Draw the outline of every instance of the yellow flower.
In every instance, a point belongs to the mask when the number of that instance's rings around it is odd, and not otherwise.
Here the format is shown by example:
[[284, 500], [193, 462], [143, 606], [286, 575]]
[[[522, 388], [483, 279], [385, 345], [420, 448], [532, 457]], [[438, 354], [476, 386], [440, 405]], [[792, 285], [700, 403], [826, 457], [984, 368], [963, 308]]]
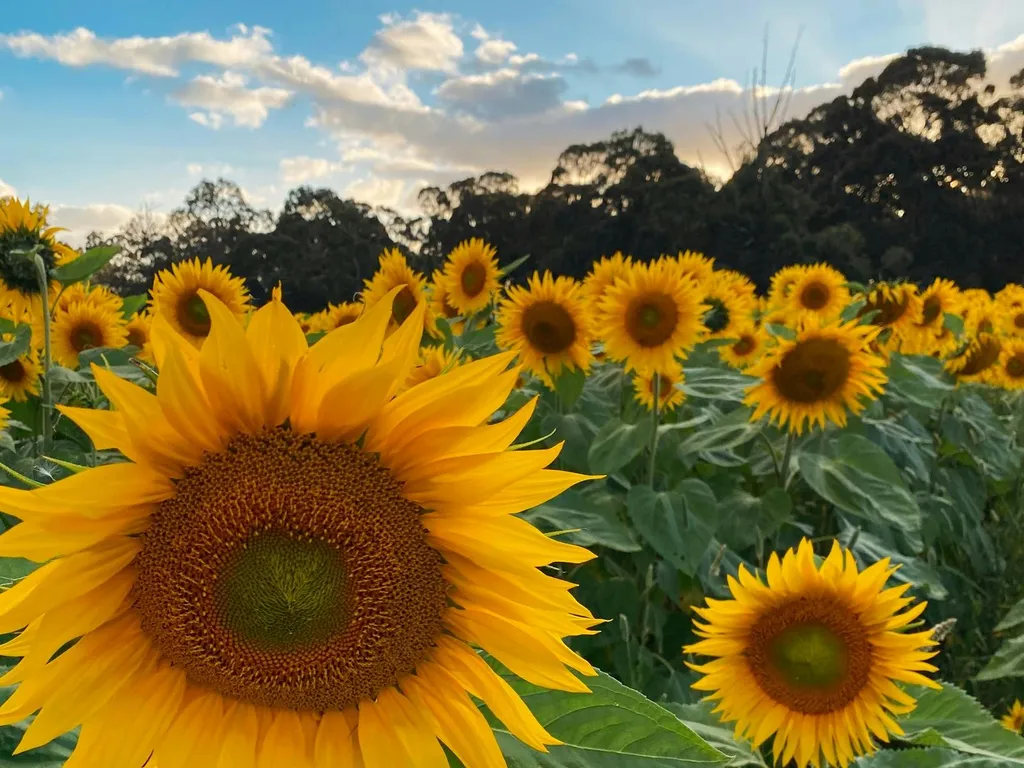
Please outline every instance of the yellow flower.
[[979, 381], [1000, 384], [998, 364], [1003, 350], [1003, 345], [999, 338], [992, 334], [982, 332], [972, 339], [963, 349], [960, 353], [946, 361], [945, 368], [948, 372], [954, 375], [959, 382]]
[[790, 286], [786, 305], [795, 324], [808, 317], [820, 322], [830, 322], [838, 319], [844, 308], [850, 303], [851, 297], [846, 285], [847, 279], [841, 272], [824, 263], [820, 263], [804, 267]]
[[706, 328], [708, 338], [733, 338], [739, 328], [747, 326], [752, 322], [757, 309], [757, 299], [752, 286], [745, 278], [741, 281], [737, 280], [734, 273], [724, 270], [713, 272], [711, 278], [701, 283], [699, 289], [703, 295], [703, 302], [708, 308], [703, 317], [702, 321]]
[[808, 326], [798, 331], [794, 340], [780, 339], [778, 345], [768, 349], [760, 361], [747, 370], [747, 374], [763, 379], [748, 390], [745, 403], [756, 407], [751, 420], [756, 420], [766, 415], [781, 427], [785, 427], [799, 435], [807, 424], [824, 428], [827, 420], [842, 427], [847, 422], [847, 412], [860, 413], [868, 400], [876, 398], [886, 381], [884, 359], [870, 351], [868, 346], [878, 334], [878, 329], [850, 322], [819, 327]]
[[1003, 328], [1006, 333], [1024, 337], [1024, 286], [1011, 283], [1005, 286], [994, 298], [1004, 317]]
[[199, 293], [204, 290], [214, 295], [229, 308], [233, 315], [240, 320], [245, 314], [249, 300], [248, 293], [241, 278], [233, 277], [225, 266], [214, 266], [210, 258], [203, 263], [195, 259], [173, 265], [171, 269], [161, 271], [156, 277], [152, 291], [153, 312], [165, 319], [176, 331], [187, 339], [197, 348], [201, 347], [210, 332], [211, 323], [209, 313]]
[[960, 310], [961, 296], [956, 284], [949, 280], [937, 277], [928, 288], [921, 294], [922, 312], [921, 321], [917, 327], [924, 329], [936, 330], [943, 325], [945, 313], [957, 314]]
[[329, 306], [328, 310], [329, 320], [328, 330], [344, 326], [355, 321], [361, 314], [363, 310], [363, 304], [358, 302], [340, 302], [339, 304]]
[[797, 766], [849, 765], [856, 756], [875, 752], [871, 734], [887, 742], [890, 734], [903, 735], [891, 715], [911, 712], [917, 702], [895, 684], [900, 681], [939, 689], [939, 685], [920, 673], [937, 671], [927, 660], [936, 655], [932, 631], [910, 632], [905, 630], [923, 611], [926, 604], [904, 596], [911, 584], [884, 589], [887, 579], [898, 569], [886, 558], [859, 572], [853, 553], [834, 542], [829, 556], [818, 566], [810, 542], [804, 538], [796, 551], [788, 550], [782, 560], [773, 552], [767, 567], [767, 583], [751, 574], [741, 563], [737, 579], [728, 577], [732, 600], [709, 600], [693, 624], [701, 640], [685, 648], [683, 652], [716, 657], [703, 665], [688, 664], [703, 676], [693, 686], [718, 704], [716, 711], [724, 722], [736, 722], [735, 733], [758, 747], [774, 734], [773, 749], [776, 763], [788, 764], [794, 758]]
[[127, 344], [137, 347], [141, 350], [137, 355], [138, 359], [148, 362], [152, 362], [151, 334], [152, 318], [148, 310], [143, 310], [132, 315], [125, 327], [127, 334]]
[[587, 372], [592, 361], [591, 346], [593, 336], [578, 282], [568, 277], [553, 278], [549, 271], [542, 276], [536, 273], [528, 280], [527, 287], [514, 286], [509, 289], [507, 298], [498, 307], [496, 341], [499, 347], [517, 352], [522, 365], [551, 387], [562, 370], [580, 369]]
[[714, 264], [715, 260], [700, 253], [687, 250], [688, 251], [678, 253], [676, 257], [662, 257], [667, 260], [673, 262], [682, 275], [691, 277], [696, 283], [700, 284], [710, 280], [714, 271]]
[[102, 307], [106, 307], [115, 312], [122, 312], [123, 302], [121, 297], [103, 285], [90, 285], [80, 282], [66, 287], [53, 304], [54, 311], [60, 311], [65, 310], [75, 303], [86, 301]]
[[1024, 725], [1024, 704], [1019, 700], [1015, 700], [1013, 704], [1007, 712], [1001, 719], [1002, 725], [1007, 729], [1016, 733], [1020, 734]]
[[999, 371], [997, 383], [1008, 389], [1024, 389], [1024, 339], [1016, 338], [1003, 340], [1002, 347], [998, 364]]
[[600, 304], [597, 320], [598, 336], [604, 341], [606, 354], [611, 360], [624, 361], [627, 369], [643, 373], [654, 370], [669, 370], [676, 357], [684, 357], [704, 334], [702, 319], [707, 308], [702, 304], [697, 284], [666, 260], [647, 264], [635, 264], [627, 275], [610, 286]]
[[[48, 208], [11, 197], [0, 197], [0, 310], [7, 306], [13, 317], [19, 320], [27, 313], [35, 316], [41, 313], [42, 301], [36, 267], [34, 260], [16, 252], [28, 251], [36, 247], [40, 248], [39, 253], [48, 271], [67, 263], [77, 257], [77, 252], [56, 240], [55, 235], [63, 228], [47, 226]], [[51, 280], [49, 289], [54, 296], [59, 289], [59, 283]]]
[[0, 536], [0, 555], [32, 558], [46, 564], [0, 595], [0, 632], [30, 627], [18, 640], [22, 661], [4, 677], [4, 684], [21, 683], [0, 708], [0, 724], [14, 723], [37, 711], [18, 748], [31, 749], [82, 723], [72, 762], [87, 766], [203, 765], [218, 753], [221, 766], [447, 765], [441, 741], [467, 766], [505, 764], [491, 729], [469, 694], [483, 701], [508, 730], [536, 749], [556, 742], [474, 649], [483, 648], [514, 673], [541, 687], [586, 692], [586, 686], [571, 670], [594, 675], [592, 667], [564, 644], [564, 637], [591, 633], [597, 622], [543, 566], [591, 560], [591, 552], [544, 536], [516, 514], [551, 498], [585, 477], [546, 469], [559, 450], [507, 450], [534, 411], [536, 400], [499, 423], [487, 421], [505, 403], [517, 375], [508, 354], [482, 359], [396, 395], [417, 359], [426, 307], [421, 303], [386, 341], [395, 289], [350, 324], [329, 333], [312, 348], [283, 302], [273, 300], [254, 313], [245, 329], [229, 306], [204, 291], [212, 327], [201, 352], [176, 334], [162, 314], [154, 319], [153, 344], [161, 379], [155, 395], [96, 366], [94, 377], [115, 410], [62, 408], [98, 445], [119, 450], [130, 460], [89, 469], [33, 491], [0, 488], [0, 508], [24, 521]]
[[52, 357], [60, 365], [73, 370], [79, 368], [79, 353], [92, 348], [118, 348], [127, 345], [128, 333], [121, 314], [106, 307], [86, 302], [77, 302], [65, 310], [54, 314], [51, 332]]
[[732, 344], [718, 348], [721, 359], [729, 365], [740, 370], [747, 368], [758, 360], [764, 352], [768, 339], [766, 330], [748, 323], [738, 327], [730, 334], [735, 340]]
[[604, 256], [593, 264], [590, 271], [584, 279], [582, 290], [584, 299], [589, 306], [596, 308], [610, 285], [627, 274], [633, 263], [631, 256], [625, 256], [620, 252], [616, 252], [610, 257]]
[[416, 367], [412, 369], [403, 387], [409, 388], [434, 378], [455, 368], [463, 363], [461, 350], [456, 349], [448, 350], [441, 346], [434, 346], [421, 351]]
[[794, 264], [784, 267], [777, 271], [771, 278], [768, 299], [768, 306], [773, 309], [787, 306], [790, 293], [793, 287], [807, 269], [805, 265]]
[[668, 412], [673, 410], [685, 401], [685, 393], [676, 386], [683, 384], [686, 379], [681, 365], [675, 363], [669, 370], [658, 373], [637, 374], [634, 379], [635, 400], [647, 409], [653, 411], [655, 382], [657, 376], [659, 412]]
[[466, 317], [487, 307], [498, 290], [501, 274], [496, 257], [496, 250], [482, 239], [473, 238], [458, 245], [449, 255], [442, 277], [447, 284], [449, 302], [462, 316]]
[[[397, 248], [384, 251], [381, 255], [378, 270], [371, 279], [366, 281], [361, 297], [365, 310], [371, 308], [381, 301], [396, 288], [401, 288], [393, 303], [393, 317], [389, 332], [397, 328], [421, 303], [425, 304], [427, 299], [425, 290], [426, 284], [425, 278], [419, 273], [411, 269], [402, 253]], [[428, 312], [423, 315], [424, 328], [430, 332], [434, 330], [433, 314]]]
[[0, 431], [7, 429], [10, 413], [8, 409], [3, 407], [8, 401], [4, 399], [0, 398]]
[[454, 335], [462, 335], [466, 323], [462, 320], [454, 320], [460, 316], [459, 310], [451, 304], [449, 291], [441, 270], [435, 270], [429, 288], [431, 313], [436, 317], [444, 317]]
[[[29, 352], [7, 364], [0, 367], [0, 397], [4, 402], [11, 400], [18, 402], [24, 402], [31, 396], [39, 394], [39, 379], [41, 368], [38, 359], [38, 353], [34, 348], [30, 348]], [[4, 341], [9, 341], [13, 338], [13, 334], [3, 334]]]

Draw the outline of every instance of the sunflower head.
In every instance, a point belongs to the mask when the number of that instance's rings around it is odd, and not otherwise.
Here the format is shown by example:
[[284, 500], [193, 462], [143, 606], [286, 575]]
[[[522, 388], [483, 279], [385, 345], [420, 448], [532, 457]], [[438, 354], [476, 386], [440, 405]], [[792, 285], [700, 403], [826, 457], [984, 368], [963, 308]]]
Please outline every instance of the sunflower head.
[[353, 322], [359, 317], [363, 310], [363, 304], [358, 302], [341, 302], [335, 305], [330, 305], [328, 308], [329, 321], [327, 330], [331, 330], [348, 324]]
[[824, 263], [805, 266], [796, 276], [790, 287], [785, 301], [791, 316], [797, 321], [809, 316], [821, 321], [827, 322], [838, 319], [843, 309], [849, 304], [851, 296], [846, 284], [848, 280], [841, 272]]
[[0, 286], [3, 290], [0, 300], [12, 307], [15, 316], [19, 317], [31, 308], [34, 315], [42, 304], [38, 276], [34, 260], [24, 254], [36, 248], [45, 265], [47, 272], [74, 259], [77, 255], [75, 251], [56, 240], [56, 234], [63, 229], [47, 226], [48, 208], [12, 197], [0, 198]]
[[214, 266], [211, 259], [202, 262], [198, 259], [176, 263], [170, 270], [162, 270], [156, 277], [152, 291], [153, 313], [160, 315], [179, 333], [197, 347], [201, 347], [211, 329], [211, 318], [206, 304], [201, 297], [201, 292], [206, 291], [217, 297], [239, 320], [244, 316], [249, 302], [248, 292], [241, 278], [233, 277], [225, 265]]
[[887, 361], [870, 350], [869, 345], [877, 335], [878, 329], [849, 322], [818, 327], [809, 326], [797, 331], [795, 339], [784, 339], [766, 351], [761, 360], [749, 368], [747, 373], [762, 379], [749, 389], [745, 402], [755, 408], [752, 420], [767, 416], [781, 427], [787, 426], [792, 433], [800, 434], [807, 425], [825, 427], [827, 420], [840, 426], [846, 425], [847, 412], [860, 413], [866, 405], [865, 399], [874, 399], [882, 391], [886, 378], [884, 370]]
[[458, 349], [447, 349], [440, 345], [427, 348], [421, 351], [416, 367], [411, 372], [403, 388], [409, 388], [435, 378], [455, 368], [464, 362], [462, 350]]
[[66, 310], [54, 313], [52, 324], [52, 352], [54, 360], [63, 366], [74, 370], [79, 367], [79, 353], [92, 348], [117, 348], [125, 346], [128, 341], [128, 332], [120, 312], [116, 312], [106, 307], [87, 302], [79, 302], [69, 306]]
[[936, 278], [929, 287], [921, 293], [921, 321], [917, 326], [924, 328], [935, 330], [942, 326], [945, 314], [950, 313], [957, 314], [961, 307], [961, 296], [956, 284], [949, 280], [942, 278]]
[[122, 311], [123, 303], [122, 298], [104, 285], [90, 285], [83, 282], [79, 282], [68, 286], [62, 291], [53, 305], [55, 311], [65, 310], [73, 304], [80, 302], [86, 302], [118, 312]]
[[768, 297], [768, 304], [772, 307], [783, 307], [788, 305], [791, 289], [802, 276], [807, 267], [803, 265], [796, 264], [784, 267], [773, 274], [770, 280], [770, 285]]
[[588, 370], [592, 361], [591, 345], [593, 338], [592, 328], [581, 292], [581, 285], [571, 278], [562, 276], [556, 278], [548, 271], [542, 276], [535, 272], [529, 279], [526, 287], [515, 286], [509, 289], [507, 298], [498, 307], [496, 341], [499, 347], [517, 352], [522, 365], [550, 386], [562, 371], [575, 369]]
[[127, 336], [127, 344], [139, 348], [138, 358], [147, 362], [153, 362], [151, 343], [151, 331], [153, 319], [148, 310], [143, 310], [133, 314], [126, 324], [125, 329]]
[[730, 344], [719, 348], [719, 354], [722, 360], [732, 367], [742, 370], [747, 368], [758, 360], [765, 351], [768, 340], [767, 331], [750, 323], [738, 325], [732, 333], [731, 338], [736, 339]]
[[701, 284], [711, 279], [714, 272], [715, 259], [693, 251], [680, 252], [674, 257], [662, 257], [667, 261], [673, 263], [675, 267], [682, 275], [690, 277], [694, 282]]
[[[13, 400], [17, 402], [25, 402], [29, 396], [39, 395], [39, 380], [41, 368], [39, 363], [37, 351], [33, 348], [26, 354], [0, 367], [0, 396], [5, 400]], [[13, 334], [4, 334], [4, 342], [13, 339]]]
[[740, 565], [737, 578], [727, 578], [733, 599], [709, 601], [707, 607], [696, 609], [695, 632], [701, 640], [684, 648], [685, 653], [715, 657], [706, 664], [687, 664], [702, 676], [692, 687], [707, 692], [724, 722], [736, 722], [735, 733], [758, 747], [774, 734], [773, 749], [776, 763], [817, 766], [821, 764], [848, 766], [855, 757], [875, 751], [872, 734], [883, 740], [902, 733], [891, 715], [912, 712], [917, 702], [894, 683], [903, 682], [938, 688], [937, 684], [920, 673], [937, 671], [927, 660], [936, 654], [931, 630], [913, 633], [906, 629], [923, 611], [926, 605], [904, 596], [910, 585], [884, 588], [895, 569], [886, 558], [861, 571], [852, 553], [834, 542], [828, 557], [818, 565], [810, 542], [804, 538], [796, 550], [788, 550], [782, 559], [773, 553], [766, 569], [766, 582]]
[[1005, 388], [1015, 390], [1024, 389], [1024, 339], [1019, 338], [1003, 339], [998, 366], [998, 383]]
[[737, 279], [736, 274], [728, 270], [714, 271], [711, 277], [700, 284], [704, 304], [707, 308], [702, 320], [709, 338], [734, 338], [737, 329], [752, 322], [757, 311], [757, 299], [753, 285], [743, 277], [743, 282]]
[[1002, 328], [1005, 333], [1024, 337], [1024, 286], [1012, 283], [1006, 285], [995, 297], [995, 302], [1001, 311], [1003, 317]]
[[1018, 698], [1013, 703], [1001, 720], [1002, 725], [1007, 729], [1015, 733], [1020, 734], [1024, 728], [1024, 705]]
[[[405, 257], [398, 248], [385, 250], [381, 255], [378, 269], [371, 279], [366, 281], [361, 297], [362, 304], [368, 309], [381, 301], [396, 288], [400, 289], [395, 297], [392, 307], [392, 331], [402, 324], [416, 309], [422, 303], [426, 303], [426, 279], [410, 267]], [[432, 313], [428, 312], [423, 315], [424, 327], [430, 331], [434, 326]]]
[[685, 393], [677, 386], [684, 383], [685, 377], [681, 364], [676, 363], [669, 370], [662, 372], [650, 372], [643, 374], [637, 374], [634, 378], [635, 400], [648, 410], [654, 411], [655, 395], [655, 389], [657, 388], [658, 411], [665, 413], [674, 410], [685, 401]]
[[998, 364], [1003, 351], [1003, 342], [993, 334], [982, 332], [970, 340], [957, 354], [946, 361], [945, 369], [956, 377], [959, 382], [979, 381], [1000, 384]]
[[669, 370], [676, 359], [683, 357], [703, 337], [705, 330], [702, 320], [708, 307], [702, 303], [700, 289], [692, 279], [684, 275], [670, 262], [663, 260], [646, 264], [636, 263], [624, 277], [610, 286], [600, 304], [597, 320], [599, 337], [603, 339], [608, 357], [613, 360], [624, 361], [627, 369], [642, 373], [654, 370]]
[[631, 256], [616, 252], [611, 257], [603, 256], [592, 264], [591, 270], [584, 279], [582, 290], [583, 296], [588, 306], [597, 307], [606, 290], [617, 280], [625, 276], [632, 266], [633, 261]]
[[468, 316], [487, 307], [498, 290], [501, 275], [496, 256], [496, 249], [481, 239], [473, 238], [458, 245], [449, 255], [443, 273], [449, 290], [448, 301], [464, 316]]

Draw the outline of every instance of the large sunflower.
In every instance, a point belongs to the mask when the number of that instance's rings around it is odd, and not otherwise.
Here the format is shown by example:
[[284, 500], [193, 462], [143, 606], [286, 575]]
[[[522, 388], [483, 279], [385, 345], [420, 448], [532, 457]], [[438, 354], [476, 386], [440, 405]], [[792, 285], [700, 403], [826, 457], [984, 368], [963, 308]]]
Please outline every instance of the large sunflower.
[[465, 317], [486, 308], [498, 290], [501, 274], [496, 257], [496, 249], [478, 237], [461, 243], [449, 254], [443, 275], [447, 285], [449, 302]]
[[526, 287], [515, 286], [509, 289], [507, 298], [498, 307], [496, 341], [499, 347], [516, 352], [522, 364], [550, 386], [562, 371], [575, 369], [588, 370], [592, 360], [591, 345], [593, 334], [578, 282], [568, 277], [554, 278], [549, 271], [542, 276], [534, 272]]
[[[361, 295], [361, 300], [365, 308], [369, 309], [391, 294], [395, 288], [401, 288], [393, 302], [391, 331], [398, 327], [421, 304], [426, 304], [426, 279], [409, 266], [404, 256], [398, 248], [383, 251], [380, 257], [378, 270], [370, 280], [365, 281], [365, 287]], [[422, 315], [425, 330], [432, 332], [434, 328], [433, 313], [428, 311]]]
[[[39, 379], [41, 368], [38, 358], [38, 353], [33, 347], [26, 354], [0, 367], [0, 397], [4, 400], [13, 400], [17, 402], [24, 402], [31, 396], [39, 394]], [[4, 341], [9, 341], [13, 338], [13, 334], [3, 334]]]
[[606, 354], [611, 360], [624, 361], [627, 369], [644, 373], [653, 370], [668, 370], [677, 357], [683, 357], [704, 334], [703, 317], [707, 308], [702, 302], [698, 286], [690, 277], [682, 275], [675, 266], [665, 260], [647, 264], [635, 264], [627, 275], [610, 286], [600, 304], [597, 321], [599, 337], [604, 341]]
[[603, 256], [592, 264], [591, 270], [584, 279], [582, 290], [583, 296], [588, 305], [595, 308], [598, 306], [608, 287], [628, 273], [633, 264], [632, 257], [616, 251], [611, 257]]
[[648, 410], [653, 410], [655, 399], [655, 383], [657, 380], [659, 411], [664, 412], [672, 411], [685, 401], [685, 394], [677, 385], [684, 384], [685, 378], [681, 364], [675, 363], [669, 370], [661, 372], [651, 372], [643, 374], [639, 374], [634, 377], [635, 400]]
[[847, 410], [857, 414], [863, 410], [866, 400], [876, 398], [886, 381], [884, 359], [868, 350], [879, 331], [875, 328], [849, 322], [816, 328], [811, 325], [797, 332], [795, 340], [782, 339], [746, 372], [763, 380], [749, 388], [745, 403], [756, 407], [751, 420], [756, 420], [766, 415], [781, 427], [788, 425], [790, 431], [800, 435], [807, 423], [824, 427], [827, 420], [843, 427], [847, 419]]
[[[33, 259], [27, 258], [21, 253], [39, 247], [39, 253], [48, 271], [67, 263], [77, 257], [77, 253], [66, 245], [57, 241], [55, 236], [63, 228], [47, 226], [48, 208], [40, 205], [32, 206], [28, 200], [23, 202], [13, 197], [0, 197], [0, 304], [8, 306], [14, 317], [20, 319], [28, 312], [33, 316], [41, 314], [42, 301], [36, 267]], [[60, 285], [55, 281], [50, 281], [50, 289], [54, 296]]]
[[1004, 340], [998, 362], [999, 372], [998, 376], [1000, 384], [1005, 388], [1015, 390], [1024, 389], [1024, 339], [1013, 338]]
[[161, 271], [155, 279], [152, 294], [154, 313], [164, 318], [175, 330], [186, 338], [196, 347], [201, 347], [210, 332], [211, 320], [207, 307], [200, 296], [200, 291], [208, 291], [225, 304], [236, 318], [241, 319], [244, 315], [250, 300], [242, 278], [233, 277], [225, 266], [215, 266], [209, 258], [203, 264], [197, 259], [174, 264], [171, 269]]
[[[517, 376], [508, 354], [476, 361], [397, 395], [416, 359], [422, 332], [422, 303], [386, 341], [394, 289], [355, 322], [331, 332], [311, 348], [284, 303], [272, 298], [243, 328], [230, 308], [205, 291], [212, 329], [201, 351], [176, 335], [162, 316], [155, 319], [153, 339], [160, 375], [155, 395], [95, 366], [96, 381], [117, 410], [61, 409], [103, 449], [119, 448], [129, 461], [87, 470], [34, 491], [0, 488], [0, 508], [24, 521], [0, 536], [0, 553], [47, 563], [0, 596], [0, 632], [26, 627], [16, 650], [25, 657], [3, 680], [21, 684], [0, 708], [0, 723], [14, 723], [39, 710], [18, 748], [31, 749], [82, 723], [71, 765], [86, 766], [167, 766], [447, 766], [440, 740], [467, 766], [503, 766], [492, 730], [469, 696], [481, 699], [508, 730], [536, 749], [555, 743], [512, 690], [473, 649], [479, 645], [517, 675], [541, 687], [587, 691], [572, 669], [593, 675], [592, 667], [566, 647], [562, 637], [590, 633], [597, 621], [569, 595], [569, 585], [539, 569], [553, 562], [581, 563], [593, 557], [587, 550], [548, 538], [516, 515], [586, 478], [546, 468], [559, 450], [507, 450], [534, 411], [535, 400], [497, 424], [486, 423], [505, 401]], [[51, 661], [53, 652], [75, 638], [79, 641]]]
[[700, 641], [685, 648], [684, 652], [716, 657], [709, 663], [689, 666], [704, 676], [692, 687], [708, 692], [724, 722], [736, 721], [735, 733], [759, 746], [774, 734], [773, 749], [776, 762], [801, 766], [826, 764], [848, 766], [856, 756], [876, 751], [871, 734], [883, 741], [903, 733], [891, 715], [912, 712], [917, 702], [895, 684], [901, 681], [936, 688], [940, 686], [920, 673], [937, 670], [927, 661], [936, 654], [931, 630], [913, 633], [905, 630], [922, 612], [926, 605], [904, 596], [911, 584], [884, 589], [887, 579], [898, 569], [886, 558], [859, 572], [853, 554], [834, 542], [830, 554], [819, 567], [808, 539], [803, 539], [796, 551], [789, 550], [781, 560], [774, 552], [767, 565], [767, 584], [740, 564], [738, 578], [728, 577], [732, 600], [707, 600], [707, 607], [695, 609], [702, 619], [694, 622]]
[[996, 335], [982, 332], [975, 337], [956, 355], [948, 359], [945, 364], [945, 369], [956, 377], [958, 381], [965, 382], [975, 381], [1001, 384], [998, 365], [1003, 349], [1003, 343]]
[[128, 332], [124, 324], [122, 315], [105, 307], [86, 302], [80, 302], [71, 305], [68, 309], [55, 313], [51, 333], [52, 356], [55, 361], [66, 368], [75, 369], [79, 368], [79, 353], [92, 348], [117, 348], [125, 346], [128, 341]]
[[730, 366], [741, 370], [747, 368], [758, 360], [765, 351], [768, 340], [767, 332], [763, 328], [748, 324], [738, 326], [732, 333], [733, 343], [718, 348], [720, 358]]
[[838, 319], [842, 311], [850, 302], [851, 296], [846, 284], [848, 280], [841, 272], [824, 263], [807, 266], [796, 275], [786, 299], [786, 304], [795, 324], [809, 317], [818, 322], [830, 322]]

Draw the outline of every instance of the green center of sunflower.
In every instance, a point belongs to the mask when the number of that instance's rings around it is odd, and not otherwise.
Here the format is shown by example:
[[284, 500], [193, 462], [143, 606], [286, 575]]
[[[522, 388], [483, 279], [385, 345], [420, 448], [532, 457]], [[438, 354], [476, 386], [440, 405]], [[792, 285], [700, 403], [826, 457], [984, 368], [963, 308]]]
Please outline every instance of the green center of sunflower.
[[201, 297], [194, 293], [182, 299], [178, 306], [177, 319], [184, 330], [195, 337], [205, 337], [209, 335], [211, 328], [211, 321], [209, 312]]
[[23, 363], [19, 360], [15, 360], [5, 365], [0, 366], [0, 377], [5, 381], [13, 384], [17, 384], [23, 381], [26, 375], [26, 371]]
[[713, 333], [718, 333], [727, 327], [730, 321], [730, 313], [728, 308], [723, 301], [714, 297], [709, 297], [703, 302], [711, 308], [704, 314], [703, 321], [706, 328]]
[[830, 293], [828, 287], [819, 282], [812, 282], [805, 286], [801, 292], [800, 297], [800, 303], [805, 309], [814, 310], [819, 310], [825, 307], [829, 303]]
[[776, 388], [784, 400], [797, 403], [815, 403], [826, 400], [835, 394], [844, 386], [850, 375], [850, 352], [840, 341], [827, 338], [811, 338], [798, 343], [784, 355], [780, 363], [773, 371], [773, 380]]
[[70, 342], [75, 351], [79, 352], [100, 346], [103, 338], [103, 334], [101, 330], [95, 323], [89, 322], [83, 322], [72, 329], [69, 335]]
[[415, 297], [411, 289], [407, 285], [394, 297], [392, 308], [392, 316], [395, 322], [400, 325], [404, 322], [415, 309], [417, 305]]
[[469, 297], [472, 298], [478, 295], [484, 287], [487, 273], [485, 267], [478, 262], [474, 262], [462, 270], [460, 281], [463, 292]]
[[771, 640], [769, 647], [769, 655], [776, 670], [794, 687], [820, 688], [834, 685], [842, 679], [847, 669], [847, 648], [843, 641], [828, 627], [818, 624], [805, 624], [786, 628]]
[[259, 534], [232, 555], [217, 586], [222, 620], [226, 628], [257, 647], [269, 650], [292, 651], [321, 643], [345, 625], [346, 576], [340, 553], [325, 541], [296, 539], [279, 533]]
[[522, 330], [531, 347], [542, 354], [558, 354], [567, 351], [576, 340], [576, 323], [566, 308], [556, 302], [544, 300], [534, 303], [523, 312], [522, 321]]
[[42, 258], [48, 274], [55, 268], [56, 259], [51, 242], [40, 237], [39, 232], [19, 229], [0, 233], [0, 277], [7, 286], [20, 292], [25, 295], [39, 295], [39, 281], [34, 259], [26, 254], [30, 251], [40, 245], [39, 254]]
[[640, 295], [632, 301], [627, 308], [625, 318], [625, 328], [630, 337], [641, 347], [657, 347], [669, 340], [675, 332], [679, 318], [678, 308], [674, 299], [669, 295], [658, 293]]

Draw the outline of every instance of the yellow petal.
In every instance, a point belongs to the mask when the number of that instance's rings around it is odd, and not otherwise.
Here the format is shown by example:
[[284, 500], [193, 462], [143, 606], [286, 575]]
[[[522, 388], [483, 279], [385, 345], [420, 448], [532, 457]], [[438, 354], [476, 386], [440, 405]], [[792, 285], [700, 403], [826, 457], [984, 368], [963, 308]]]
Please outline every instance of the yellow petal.
[[358, 722], [358, 715], [353, 709], [343, 711], [329, 711], [324, 713], [318, 726], [314, 750], [314, 768], [359, 768], [361, 764], [356, 737], [356, 730]]
[[218, 768], [256, 768], [256, 752], [259, 730], [259, 723], [256, 710], [252, 705], [237, 700], [225, 715], [224, 722], [223, 739]]
[[[541, 566], [556, 562], [579, 563], [594, 559], [595, 555], [584, 548], [561, 542], [545, 535], [524, 520], [511, 516], [479, 519], [472, 528], [466, 525], [467, 521], [460, 516], [450, 516], [439, 513], [426, 513], [421, 519], [428, 531], [428, 541], [442, 550], [451, 550], [483, 566], [502, 570], [505, 564]], [[501, 547], [495, 547], [493, 542], [501, 542]]]
[[259, 749], [256, 764], [258, 768], [277, 768], [284, 766], [299, 768], [307, 768], [311, 765], [309, 746], [306, 741], [299, 715], [290, 709], [273, 710], [271, 725], [263, 739]]
[[64, 415], [68, 417], [88, 435], [97, 450], [115, 449], [134, 461], [138, 461], [142, 458], [134, 448], [127, 430], [124, 418], [120, 413], [103, 409], [81, 408], [57, 404], [57, 409]]
[[156, 750], [156, 761], [160, 768], [193, 768], [198, 765], [207, 768], [216, 768], [220, 750], [221, 733], [224, 717], [224, 703], [222, 697], [214, 691], [198, 695], [186, 705], [172, 723]]
[[289, 405], [288, 398], [291, 389], [292, 373], [298, 361], [308, 350], [308, 343], [296, 319], [279, 300], [272, 300], [254, 313], [246, 329], [246, 337], [262, 376], [267, 397], [264, 420], [267, 425], [278, 425], [287, 418]]

